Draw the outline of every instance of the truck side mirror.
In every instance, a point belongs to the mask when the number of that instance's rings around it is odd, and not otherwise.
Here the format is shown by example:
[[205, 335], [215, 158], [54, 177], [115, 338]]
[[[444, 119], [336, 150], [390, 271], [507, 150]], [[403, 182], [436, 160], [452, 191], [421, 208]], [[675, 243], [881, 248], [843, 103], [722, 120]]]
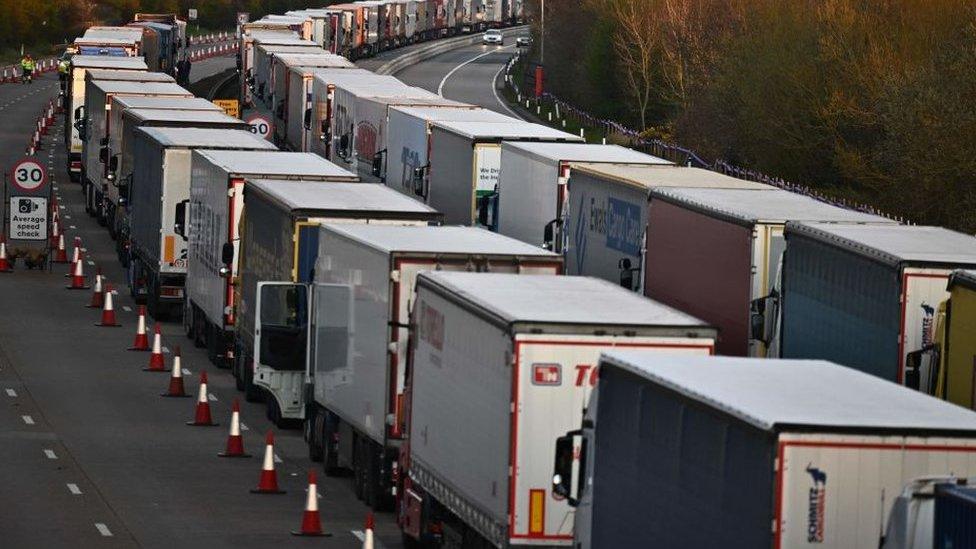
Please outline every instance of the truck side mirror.
[[116, 156], [112, 156], [109, 161], [109, 167], [110, 171], [114, 173], [118, 170], [120, 157], [117, 154]]
[[628, 258], [621, 258], [618, 262], [618, 267], [620, 270], [620, 285], [629, 290], [633, 290], [634, 275], [634, 271], [631, 260]]
[[189, 200], [184, 200], [176, 204], [175, 219], [174, 232], [182, 237], [185, 242], [187, 240], [186, 227], [186, 216]]
[[109, 139], [106, 137], [104, 137], [100, 139], [100, 146], [105, 147], [107, 147], [109, 144]]
[[380, 151], [373, 156], [372, 163], [372, 175], [375, 177], [382, 178], [383, 157], [386, 151]]
[[543, 243], [542, 247], [547, 250], [551, 251], [555, 251], [555, 233], [556, 225], [560, 222], [557, 218], [544, 225]]
[[311, 108], [304, 110], [303, 126], [305, 130], [311, 130], [312, 110]]
[[99, 152], [99, 159], [100, 163], [107, 164], [109, 157], [109, 149], [107, 145], [101, 145]]
[[339, 142], [339, 152], [341, 156], [346, 157], [349, 155], [348, 147], [349, 148], [350, 139], [348, 134], [345, 134], [340, 137]]
[[921, 367], [923, 350], [919, 350], [908, 353], [906, 356], [904, 378], [904, 383], [906, 387], [916, 390], [919, 390], [921, 383]]
[[330, 122], [328, 119], [324, 119], [321, 121], [320, 128], [320, 132], [324, 135], [326, 135], [330, 133]]
[[580, 481], [585, 472], [585, 464], [587, 445], [587, 440], [582, 434], [582, 430], [576, 430], [556, 439], [555, 456], [552, 481], [552, 491], [555, 496], [565, 499], [570, 506], [575, 507], [579, 505], [583, 490], [583, 485]]
[[477, 216], [478, 222], [481, 226], [488, 227], [490, 218], [489, 213], [491, 201], [491, 195], [485, 195], [477, 199]]
[[426, 190], [424, 187], [424, 181], [426, 173], [426, 167], [417, 167], [413, 169], [412, 186], [414, 194], [425, 199], [426, 199]]
[[82, 119], [83, 118], [84, 106], [80, 106], [75, 109], [74, 114], [74, 120], [78, 121]]
[[229, 265], [233, 262], [234, 258], [234, 246], [232, 242], [226, 242], [223, 246], [221, 252], [221, 262], [225, 265]]

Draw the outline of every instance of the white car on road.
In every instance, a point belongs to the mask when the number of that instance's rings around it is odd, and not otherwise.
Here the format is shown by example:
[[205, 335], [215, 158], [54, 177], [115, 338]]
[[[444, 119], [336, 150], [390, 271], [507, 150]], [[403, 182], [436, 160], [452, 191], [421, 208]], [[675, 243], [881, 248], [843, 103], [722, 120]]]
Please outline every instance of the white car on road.
[[493, 29], [485, 32], [483, 36], [483, 44], [490, 45], [504, 45], [504, 38], [502, 33], [498, 30]]

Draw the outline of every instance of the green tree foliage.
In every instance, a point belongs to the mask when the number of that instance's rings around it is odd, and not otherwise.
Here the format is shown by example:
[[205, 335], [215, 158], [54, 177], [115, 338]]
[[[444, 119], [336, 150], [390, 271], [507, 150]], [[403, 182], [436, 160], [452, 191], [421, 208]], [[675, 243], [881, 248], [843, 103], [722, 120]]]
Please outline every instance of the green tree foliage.
[[[712, 158], [719, 158], [866, 202], [913, 220], [976, 232], [976, 7], [971, 0], [791, 0], [585, 0], [571, 3], [550, 0], [547, 6], [547, 26], [582, 44], [547, 48], [546, 68], [553, 75], [573, 73], [576, 79], [549, 78], [549, 90], [597, 113], [618, 113], [618, 119], [633, 126], [664, 127], [680, 142]], [[654, 62], [643, 68], [651, 85], [651, 102], [641, 113], [635, 90], [623, 84], [630, 69], [625, 49], [649, 46], [654, 49]], [[606, 61], [601, 63], [580, 52], [598, 52]], [[550, 9], [551, 4], [574, 4], [575, 9]], [[580, 94], [578, 90], [603, 90], [599, 93]]]

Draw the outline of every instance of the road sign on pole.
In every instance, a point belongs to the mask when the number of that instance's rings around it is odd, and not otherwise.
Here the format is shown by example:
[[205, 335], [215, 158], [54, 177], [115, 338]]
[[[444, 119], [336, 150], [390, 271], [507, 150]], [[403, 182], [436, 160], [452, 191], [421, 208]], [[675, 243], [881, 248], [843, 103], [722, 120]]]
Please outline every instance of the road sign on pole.
[[11, 182], [13, 183], [15, 191], [32, 194], [46, 194], [46, 187], [48, 180], [48, 176], [42, 162], [30, 156], [19, 161], [15, 164], [11, 173]]
[[48, 174], [42, 162], [34, 157], [25, 157], [15, 163], [9, 174], [9, 182], [5, 181], [4, 220], [9, 222], [9, 238], [13, 241], [46, 241], [48, 236], [50, 192]]
[[266, 139], [270, 139], [272, 132], [272, 126], [270, 121], [265, 117], [261, 115], [253, 115], [248, 117], [246, 121], [250, 126], [250, 131], [256, 135]]
[[11, 196], [9, 207], [10, 215], [10, 237], [14, 240], [39, 241], [46, 241], [48, 237], [48, 201], [47, 197], [31, 196]]
[[192, 21], [196, 21], [198, 17], [198, 10], [194, 8], [190, 8], [189, 10], [188, 8], [188, 20]]

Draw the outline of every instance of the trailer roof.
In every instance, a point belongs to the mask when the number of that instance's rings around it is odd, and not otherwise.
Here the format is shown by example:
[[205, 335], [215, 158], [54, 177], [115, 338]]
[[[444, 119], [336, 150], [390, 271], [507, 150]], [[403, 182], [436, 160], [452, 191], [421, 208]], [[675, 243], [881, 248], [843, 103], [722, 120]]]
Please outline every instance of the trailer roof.
[[976, 413], [860, 371], [819, 360], [785, 360], [657, 354], [648, 352], [614, 350], [603, 353], [600, 366], [610, 365], [625, 370], [716, 410], [733, 416], [764, 431], [781, 431], [797, 428], [807, 430], [871, 430], [901, 432], [976, 432]]
[[381, 184], [369, 183], [306, 182], [270, 179], [248, 179], [245, 193], [253, 191], [259, 192], [293, 210], [314, 211], [319, 215], [334, 213], [351, 213], [360, 217], [365, 212], [371, 215], [397, 213], [414, 213], [432, 217], [440, 217], [439, 213], [425, 204]]
[[133, 43], [141, 40], [144, 32], [142, 28], [130, 27], [89, 27], [84, 34], [84, 35], [75, 39], [75, 43], [83, 42], [86, 43], [97, 41], [107, 43]]
[[111, 69], [98, 69], [92, 68], [86, 71], [86, 78], [91, 80], [114, 81], [153, 82], [175, 83], [175, 79], [171, 76], [164, 73], [144, 71]]
[[76, 68], [95, 69], [117, 69], [137, 71], [147, 71], [148, 67], [144, 58], [140, 57], [96, 55], [76, 55], [71, 57], [71, 65]]
[[972, 290], [976, 291], [976, 270], [965, 270], [961, 269], [953, 272], [949, 279], [948, 287], [950, 290], [953, 286], [958, 285], [966, 287]]
[[142, 127], [135, 130], [144, 134], [164, 147], [203, 148], [208, 149], [233, 149], [278, 150], [271, 142], [255, 135], [248, 130], [176, 127]]
[[860, 223], [895, 223], [887, 218], [837, 207], [803, 195], [775, 188], [761, 189], [687, 188], [651, 188], [651, 198], [679, 204], [696, 211], [742, 224], [771, 223], [778, 224], [790, 221], [814, 221]]
[[271, 151], [217, 151], [211, 150], [199, 151], [197, 153], [230, 174], [276, 177], [301, 176], [308, 176], [332, 178], [347, 181], [357, 181], [358, 177], [323, 158], [313, 153]]
[[298, 53], [311, 54], [316, 54], [317, 52], [328, 53], [328, 52], [315, 43], [303, 44], [288, 44], [286, 45], [272, 44], [262, 42], [257, 44], [257, 47], [267, 53], [276, 54], [294, 54]]
[[221, 108], [210, 102], [202, 98], [193, 97], [151, 96], [127, 96], [114, 99], [115, 104], [119, 105], [125, 108], [170, 109], [179, 110], [202, 110], [217, 111], [224, 112]]
[[886, 225], [879, 226], [833, 225], [818, 223], [790, 223], [787, 231], [831, 244], [862, 256], [866, 256], [895, 267], [905, 263], [976, 265], [976, 238], [940, 227], [928, 226]]
[[293, 32], [293, 36], [288, 36], [257, 34], [251, 35], [256, 45], [261, 46], [312, 46], [320, 48], [314, 41], [303, 39]]
[[341, 81], [354, 75], [364, 79], [379, 78], [380, 76], [370, 71], [360, 68], [313, 68], [306, 71], [307, 74], [311, 75], [314, 79], [319, 80], [325, 84], [332, 85], [337, 81]]
[[323, 50], [324, 53], [283, 53], [275, 56], [276, 60], [290, 67], [327, 68], [356, 68], [355, 64], [351, 62], [343, 56], [336, 55]]
[[159, 95], [171, 95], [193, 97], [192, 93], [184, 88], [174, 83], [141, 82], [121, 81], [95, 81], [90, 83], [107, 93], [130, 93], [148, 95], [156, 94]]
[[432, 126], [474, 140], [499, 141], [509, 139], [539, 139], [557, 141], [583, 142], [583, 139], [578, 136], [550, 128], [544, 125], [520, 121], [506, 122], [459, 121], [433, 121]]
[[456, 295], [507, 323], [524, 322], [555, 324], [588, 324], [628, 326], [708, 327], [705, 322], [671, 307], [649, 299], [604, 280], [588, 277], [549, 275], [529, 276], [505, 273], [477, 273], [434, 271], [422, 275], [424, 283], [452, 295]]
[[424, 89], [410, 86], [396, 79], [388, 81], [381, 80], [357, 82], [356, 79], [344, 79], [344, 81], [335, 84], [337, 89], [341, 89], [360, 97], [396, 97], [416, 99], [439, 100], [445, 104], [453, 104], [454, 102]]
[[396, 106], [392, 109], [413, 117], [427, 121], [449, 121], [453, 120], [464, 121], [509, 122], [518, 122], [516, 119], [479, 106], [461, 104], [448, 106]]
[[573, 162], [573, 172], [580, 172], [592, 177], [611, 180], [639, 188], [668, 187], [685, 187], [757, 189], [773, 189], [773, 186], [736, 178], [709, 170], [688, 167], [607, 163], [587, 163]]
[[554, 163], [579, 161], [592, 163], [599, 162], [612, 162], [626, 164], [674, 165], [669, 161], [642, 153], [638, 151], [617, 145], [607, 145], [580, 143], [510, 142], [503, 142], [502, 147], [503, 151], [507, 149], [518, 151], [531, 156], [539, 160], [550, 161]]
[[561, 259], [559, 255], [505, 236], [479, 228], [454, 226], [428, 227], [416, 227], [369, 225], [341, 225], [325, 224], [328, 230], [386, 253], [405, 252], [474, 255], [515, 255], [551, 258], [555, 261]]
[[222, 111], [200, 110], [185, 110], [141, 108], [137, 109], [128, 109], [123, 116], [134, 118], [144, 122], [165, 121], [195, 123], [218, 123], [235, 124], [244, 128], [248, 126], [246, 122], [228, 115]]

